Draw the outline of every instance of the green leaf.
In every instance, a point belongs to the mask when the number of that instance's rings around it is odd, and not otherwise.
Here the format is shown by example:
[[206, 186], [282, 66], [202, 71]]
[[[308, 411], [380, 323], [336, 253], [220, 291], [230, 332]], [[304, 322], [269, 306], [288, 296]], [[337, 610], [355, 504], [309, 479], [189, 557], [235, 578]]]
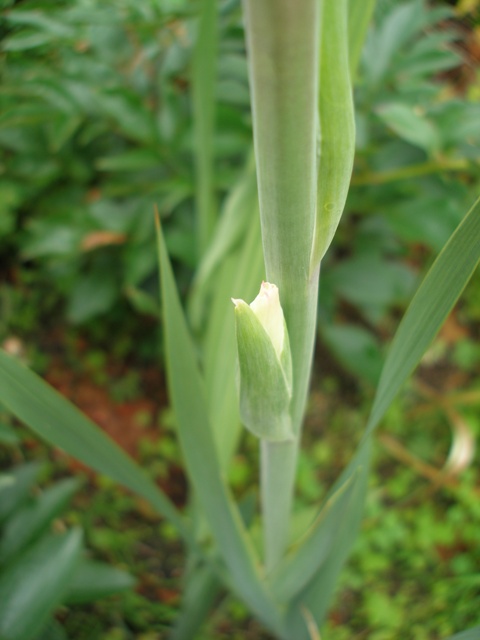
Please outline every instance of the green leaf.
[[47, 256], [59, 256], [70, 255], [78, 251], [82, 237], [82, 231], [71, 226], [59, 224], [49, 224], [41, 219], [33, 222], [29, 227], [30, 236], [27, 238], [22, 247], [22, 257], [29, 259]]
[[356, 257], [346, 258], [337, 265], [333, 265], [330, 271], [326, 274], [329, 284], [334, 287], [337, 294], [360, 308], [367, 319], [374, 323], [378, 323], [385, 313], [389, 306], [408, 301], [414, 289], [415, 275], [408, 266], [398, 262], [388, 262], [373, 253], [369, 255], [360, 255]]
[[212, 236], [215, 223], [214, 180], [213, 162], [214, 154], [215, 96], [217, 49], [218, 45], [217, 8], [217, 0], [203, 0], [201, 5], [196, 43], [193, 53], [192, 78], [192, 97], [194, 132], [194, 147], [196, 171], [196, 190], [197, 222], [200, 257], [205, 252]]
[[253, 553], [240, 516], [223, 479], [211, 429], [206, 401], [204, 384], [199, 371], [195, 351], [180, 303], [162, 232], [158, 225], [158, 245], [166, 353], [166, 364], [170, 397], [177, 419], [178, 435], [185, 460], [186, 468], [228, 571], [233, 587], [256, 613], [268, 624], [275, 628], [277, 613], [260, 580]]
[[[246, 0], [244, 6], [254, 129], [255, 152], [267, 281], [278, 285], [285, 310], [285, 295], [290, 296], [289, 289], [297, 289], [309, 274], [315, 217], [315, 202], [317, 141], [315, 134], [317, 123], [317, 72], [319, 3], [315, 0], [303, 0], [294, 4], [290, 0]], [[286, 311], [287, 325], [290, 313]]]
[[8, 474], [14, 482], [0, 489], [0, 525], [4, 522], [17, 510], [21, 507], [25, 499], [33, 486], [41, 468], [41, 464], [37, 462], [30, 462], [8, 471]]
[[343, 213], [351, 178], [355, 147], [355, 131], [354, 110], [349, 62], [348, 40], [348, 0], [323, 0], [319, 3], [321, 8], [320, 23], [319, 85], [318, 107], [319, 111], [319, 139], [315, 241], [312, 257], [312, 271], [317, 267], [330, 245]]
[[[197, 269], [189, 302], [189, 317], [196, 330], [200, 327], [202, 318], [205, 314], [205, 300], [208, 288], [211, 288], [212, 279], [219, 279], [218, 270], [224, 260], [240, 243], [245, 242], [245, 238], [249, 224], [253, 224], [253, 215], [258, 215], [257, 192], [255, 174], [252, 166], [248, 166], [245, 172], [228, 194], [212, 240]], [[233, 291], [229, 292], [228, 299]]]
[[52, 617], [47, 622], [44, 626], [40, 634], [35, 636], [35, 640], [69, 640], [64, 629], [56, 619]]
[[140, 288], [133, 286], [127, 286], [124, 290], [124, 294], [134, 309], [139, 313], [158, 318], [160, 314], [158, 299]]
[[352, 505], [352, 497], [355, 492], [357, 477], [357, 469], [334, 494], [328, 498], [319, 513], [313, 524], [303, 537], [289, 553], [281, 564], [269, 577], [269, 581], [276, 599], [282, 602], [291, 602], [298, 593], [322, 570], [322, 566], [329, 556], [342, 529], [344, 520], [348, 517], [349, 509]]
[[338, 359], [342, 366], [356, 375], [360, 380], [365, 381], [374, 386], [378, 383], [383, 363], [383, 359], [379, 344], [373, 333], [361, 326], [348, 324], [321, 326], [321, 334], [323, 339]]
[[408, 142], [421, 148], [431, 154], [435, 153], [438, 149], [440, 144], [440, 137], [439, 133], [432, 122], [422, 113], [411, 107], [402, 103], [389, 103], [378, 108], [377, 114], [383, 122], [402, 138]]
[[[358, 449], [354, 457], [336, 482], [330, 493], [331, 496], [351, 478], [353, 480], [339, 531], [335, 535], [334, 542], [324, 563], [306, 586], [297, 596], [291, 604], [287, 620], [287, 624], [289, 631], [288, 637], [302, 639], [311, 637], [306, 635], [305, 620], [306, 611], [315, 622], [317, 626], [321, 625], [327, 612], [334, 589], [338, 581], [339, 574], [357, 538], [363, 512], [365, 496], [367, 491], [371, 442], [368, 437]], [[336, 511], [332, 509], [332, 517], [337, 517]]]
[[150, 110], [133, 94], [126, 94], [121, 92], [108, 94], [97, 92], [95, 99], [98, 108], [114, 120], [125, 136], [143, 145], [148, 146], [155, 142], [157, 138], [155, 125]]
[[[260, 320], [250, 306], [242, 300], [236, 300], [235, 316], [239, 368], [240, 404], [240, 413], [243, 424], [255, 435], [259, 438], [271, 441], [282, 441], [294, 439], [289, 410], [291, 400], [291, 361], [287, 360], [290, 366], [285, 368], [276, 351], [271, 338]], [[290, 350], [287, 330], [279, 302], [275, 315], [272, 310], [269, 317], [276, 315], [277, 321], [285, 327], [284, 351], [290, 359]]]
[[88, 419], [73, 405], [32, 372], [4, 352], [0, 350], [0, 400], [10, 412], [36, 432], [42, 438], [70, 454], [97, 471], [107, 475], [147, 500], [178, 529], [186, 541], [191, 541], [190, 534], [181, 515], [166, 496], [145, 475], [141, 468], [95, 425]]
[[63, 601], [66, 604], [73, 604], [93, 602], [105, 597], [131, 589], [135, 584], [135, 579], [127, 572], [110, 566], [106, 564], [83, 559], [78, 565], [73, 575], [67, 592]]
[[182, 607], [180, 612], [177, 617], [174, 629], [169, 640], [190, 640], [196, 637], [199, 629], [207, 617], [211, 609], [218, 597], [221, 584], [216, 576], [208, 566], [201, 565], [193, 571], [188, 573], [182, 600]]
[[48, 44], [50, 44], [54, 41], [54, 37], [50, 34], [46, 33], [23, 31], [4, 39], [1, 48], [4, 51], [9, 51], [14, 52], [27, 50]]
[[82, 548], [82, 535], [80, 530], [75, 529], [61, 535], [46, 535], [24, 553], [0, 575], [0, 637], [4, 640], [29, 640], [35, 637], [54, 609], [62, 600], [79, 559]]
[[349, 0], [348, 15], [349, 62], [349, 65], [352, 82], [354, 82], [364, 43], [367, 31], [376, 2], [376, 0]]
[[20, 438], [10, 426], [5, 424], [0, 424], [0, 444], [12, 446], [17, 444], [20, 442]]
[[221, 269], [217, 269], [211, 281], [212, 291], [205, 340], [204, 355], [205, 381], [212, 428], [222, 468], [227, 470], [232, 456], [236, 448], [241, 427], [240, 422], [236, 376], [237, 359], [233, 310], [230, 299], [232, 295], [248, 300], [253, 299], [264, 276], [264, 269], [258, 212], [258, 204], [251, 209], [251, 221], [243, 246], [223, 260]]
[[417, 365], [455, 304], [476, 268], [480, 259], [480, 230], [479, 199], [475, 203], [458, 227], [437, 258], [418, 289], [401, 322], [393, 340], [383, 368], [367, 427], [367, 433], [373, 431], [383, 417], [400, 388]]
[[6, 19], [14, 25], [27, 25], [39, 29], [56, 36], [66, 38], [75, 36], [75, 31], [70, 27], [60, 21], [52, 19], [46, 11], [11, 11], [6, 14]]
[[406, 3], [395, 3], [393, 8], [373, 33], [373, 37], [369, 39], [368, 53], [365, 68], [372, 83], [379, 83], [392, 67], [392, 61], [397, 53], [405, 46], [407, 41], [413, 38], [419, 29], [423, 27], [423, 16], [424, 12], [423, 3], [414, 0]]
[[253, 299], [260, 283], [265, 277], [258, 210], [258, 200], [254, 168], [250, 157], [245, 171], [227, 196], [213, 239], [197, 270], [189, 300], [188, 315], [194, 331], [203, 334], [203, 363], [207, 397], [213, 434], [222, 468], [227, 469], [238, 440], [240, 425], [237, 390], [235, 380], [237, 354], [234, 329], [234, 317], [231, 296], [249, 300]]
[[39, 497], [34, 499], [32, 504], [26, 504], [12, 516], [6, 524], [0, 540], [0, 563], [7, 563], [23, 548], [44, 532], [54, 518], [64, 509], [80, 486], [80, 479], [67, 479], [57, 483], [45, 491]]
[[12, 476], [7, 473], [0, 473], [0, 494], [5, 488], [13, 486], [15, 482]]
[[104, 313], [112, 306], [119, 292], [118, 278], [116, 273], [108, 270], [97, 270], [92, 273], [77, 277], [76, 284], [70, 295], [67, 314], [69, 320], [73, 323], [81, 323], [86, 321], [97, 315]]
[[97, 168], [102, 171], [123, 172], [127, 172], [147, 170], [158, 168], [162, 161], [161, 157], [151, 150], [146, 148], [140, 148], [127, 151], [110, 156], [106, 156], [99, 159], [96, 164]]
[[480, 636], [480, 625], [479, 625], [453, 635], [445, 640], [477, 640]]

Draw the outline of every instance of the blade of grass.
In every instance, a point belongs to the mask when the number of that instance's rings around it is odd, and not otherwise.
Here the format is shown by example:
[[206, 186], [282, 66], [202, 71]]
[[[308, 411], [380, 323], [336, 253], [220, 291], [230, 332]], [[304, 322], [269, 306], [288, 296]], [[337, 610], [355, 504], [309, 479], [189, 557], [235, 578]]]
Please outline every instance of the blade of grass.
[[210, 425], [204, 386], [199, 370], [195, 351], [181, 306], [161, 229], [157, 216], [158, 244], [166, 352], [166, 364], [170, 396], [177, 420], [178, 435], [185, 460], [187, 472], [192, 480], [199, 501], [202, 505], [208, 524], [230, 576], [233, 587], [256, 614], [269, 626], [275, 630], [278, 626], [278, 613], [260, 579], [253, 551], [238, 510], [234, 504], [223, 478]]
[[56, 483], [51, 487], [47, 489], [31, 503], [24, 504], [8, 521], [2, 531], [2, 536], [0, 540], [0, 563], [8, 563], [14, 555], [18, 553], [48, 528], [53, 520], [67, 505], [80, 486], [80, 479], [68, 478]]
[[[479, 199], [465, 217], [432, 266], [413, 299], [398, 329], [386, 360], [364, 439], [357, 452], [337, 483], [342, 482], [360, 467], [368, 469], [368, 455], [373, 431], [384, 415], [401, 386], [416, 365], [455, 303], [474, 271], [480, 258], [480, 232]], [[297, 607], [292, 607], [288, 624], [292, 637], [300, 637], [306, 627], [305, 616], [300, 606], [305, 606], [317, 623], [321, 624], [327, 609], [329, 599], [341, 568], [353, 543], [361, 518], [363, 499], [366, 488], [367, 472], [362, 475], [363, 481], [356, 486], [359, 492], [353, 509], [348, 513], [349, 523], [343, 530], [327, 562], [297, 599]]]
[[217, 577], [208, 566], [201, 565], [189, 574], [186, 582], [182, 600], [182, 608], [177, 618], [174, 629], [169, 640], [190, 640], [196, 637], [199, 630], [206, 619], [219, 594], [221, 584]]
[[390, 347], [382, 372], [367, 427], [367, 433], [371, 433], [380, 422], [404, 382], [418, 364], [424, 353], [433, 340], [473, 274], [480, 260], [480, 197], [461, 222], [435, 261], [418, 289], [401, 322]]
[[273, 572], [269, 579], [275, 598], [282, 602], [290, 602], [311, 580], [318, 573], [330, 554], [343, 525], [343, 521], [348, 513], [358, 474], [358, 468], [351, 477], [326, 500], [312, 526]]
[[[204, 366], [207, 402], [213, 435], [223, 472], [227, 473], [232, 455], [237, 446], [240, 433], [240, 421], [235, 380], [236, 352], [231, 295], [248, 299], [254, 296], [264, 270], [260, 233], [254, 164], [251, 157], [244, 173], [227, 198], [213, 238], [197, 272], [189, 303], [189, 316], [197, 330], [201, 329], [203, 315], [208, 311], [208, 321], [203, 339], [202, 361]], [[222, 586], [221, 582], [209, 567], [201, 566], [196, 568], [187, 576], [184, 602], [173, 635], [174, 640], [194, 637], [197, 630], [207, 616]], [[199, 536], [209, 530], [196, 515]], [[199, 506], [195, 499], [193, 505]]]
[[133, 589], [137, 580], [127, 572], [100, 562], [93, 561], [84, 556], [76, 569], [69, 584], [67, 593], [63, 599], [63, 604], [91, 603], [112, 595], [125, 591]]
[[[336, 482], [330, 493], [332, 495], [347, 482], [350, 477], [354, 481], [351, 490], [343, 519], [327, 558], [318, 571], [292, 601], [287, 616], [287, 625], [289, 637], [301, 640], [309, 640], [306, 623], [306, 611], [318, 627], [323, 623], [340, 572], [357, 537], [362, 517], [365, 497], [367, 489], [371, 443], [370, 437], [360, 446], [352, 460]], [[322, 533], [320, 528], [316, 536], [321, 537]], [[335, 511], [331, 515], [335, 518]]]
[[82, 532], [78, 528], [61, 535], [46, 535], [32, 545], [14, 562], [7, 567], [0, 575], [0, 637], [9, 640], [30, 640], [36, 637], [49, 615], [60, 602], [68, 590], [69, 584], [79, 560], [82, 549]]
[[93, 469], [110, 477], [151, 503], [153, 507], [176, 527], [187, 542], [192, 543], [190, 532], [183, 518], [165, 494], [148, 479], [139, 466], [94, 424], [75, 407], [40, 378], [0, 349], [0, 401], [14, 415], [33, 430], [43, 439], [78, 459]]
[[7, 470], [8, 475], [12, 482], [0, 488], [0, 525], [2, 525], [11, 515], [17, 511], [22, 504], [25, 498], [30, 492], [41, 469], [41, 463], [37, 462], [30, 462]]
[[477, 640], [480, 636], [480, 625], [479, 625], [453, 635], [445, 640]]
[[258, 207], [252, 203], [250, 225], [243, 245], [223, 262], [221, 270], [216, 279], [211, 304], [211, 313], [205, 342], [204, 361], [207, 395], [213, 432], [218, 448], [222, 468], [227, 469], [237, 444], [240, 433], [240, 421], [235, 377], [236, 373], [236, 349], [233, 306], [231, 302], [231, 296], [252, 300], [264, 275], [263, 255], [261, 245]]
[[[250, 158], [244, 173], [229, 193], [222, 208], [221, 216], [216, 226], [213, 238], [197, 269], [188, 302], [188, 317], [195, 331], [200, 331], [205, 316], [207, 299], [217, 280], [218, 272], [223, 262], [243, 241], [248, 228], [258, 214], [257, 195], [256, 179], [253, 159]], [[227, 296], [230, 300], [231, 290]], [[209, 323], [211, 317], [209, 312]]]

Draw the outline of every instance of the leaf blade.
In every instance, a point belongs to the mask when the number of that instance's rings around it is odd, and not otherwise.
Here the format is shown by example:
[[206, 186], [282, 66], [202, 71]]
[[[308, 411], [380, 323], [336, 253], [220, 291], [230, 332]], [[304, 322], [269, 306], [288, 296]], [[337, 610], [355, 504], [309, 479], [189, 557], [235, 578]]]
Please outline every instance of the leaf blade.
[[182, 517], [167, 497], [144, 474], [138, 465], [117, 445], [75, 407], [39, 377], [0, 349], [0, 400], [10, 412], [27, 425], [43, 439], [73, 456], [95, 470], [109, 476], [121, 484], [149, 501], [156, 510], [172, 522], [187, 541], [191, 541], [190, 533]]
[[198, 366], [195, 351], [178, 295], [173, 274], [161, 228], [157, 217], [157, 234], [166, 352], [166, 366], [170, 397], [177, 419], [178, 434], [187, 469], [205, 513], [207, 521], [229, 571], [232, 584], [254, 611], [271, 626], [277, 627], [277, 612], [260, 580], [253, 553], [238, 511], [235, 507], [222, 476], [219, 460], [210, 426], [203, 382]]
[[270, 578], [275, 596], [282, 602], [290, 602], [310, 581], [320, 570], [335, 542], [335, 536], [341, 528], [345, 513], [355, 489], [357, 469], [328, 499], [322, 507], [311, 529], [300, 543], [292, 556], [285, 561], [275, 570]]
[[207, 248], [212, 235], [215, 223], [214, 180], [213, 162], [214, 152], [213, 138], [215, 119], [215, 94], [216, 66], [218, 42], [217, 27], [217, 0], [204, 0], [201, 4], [197, 39], [194, 53], [192, 75], [192, 93], [194, 132], [195, 134], [194, 147], [196, 170], [196, 188], [197, 222], [199, 241], [199, 256], [203, 255]]
[[67, 592], [63, 602], [66, 604], [86, 603], [95, 601], [99, 599], [131, 589], [135, 583], [135, 579], [127, 572], [103, 563], [92, 561], [87, 559], [83, 559], [76, 569], [73, 575]]
[[480, 197], [466, 215], [437, 258], [419, 287], [401, 322], [390, 347], [382, 372], [367, 426], [367, 434], [371, 433], [383, 417], [400, 388], [419, 362], [424, 353], [434, 338], [474, 272], [480, 259]]
[[0, 575], [0, 637], [10, 640], [29, 640], [35, 636], [55, 607], [61, 602], [82, 550], [82, 535], [80, 530], [75, 529], [61, 535], [46, 535], [24, 553]]
[[446, 640], [477, 640], [480, 636], [480, 625], [476, 626], [448, 637]]
[[33, 504], [26, 504], [8, 520], [3, 531], [0, 541], [0, 563], [9, 562], [22, 548], [27, 546], [33, 539], [37, 537], [48, 527], [51, 522], [67, 505], [80, 486], [80, 481], [76, 478], [67, 478], [55, 484], [40, 495]]

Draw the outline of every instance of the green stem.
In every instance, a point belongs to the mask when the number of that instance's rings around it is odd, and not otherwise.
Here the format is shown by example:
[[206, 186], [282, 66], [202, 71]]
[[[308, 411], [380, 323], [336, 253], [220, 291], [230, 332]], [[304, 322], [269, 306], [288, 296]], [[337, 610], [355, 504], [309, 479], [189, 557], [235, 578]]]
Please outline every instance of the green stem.
[[318, 77], [318, 0], [245, 0], [247, 46], [249, 58], [255, 145], [263, 242], [267, 280], [278, 286], [289, 334], [292, 355], [293, 377], [292, 422], [296, 436], [294, 440], [280, 445], [262, 444], [262, 499], [267, 565], [269, 570], [282, 555], [287, 543], [301, 425], [307, 395], [315, 330], [318, 270], [310, 277], [310, 258], [315, 220], [316, 182], [316, 140]]
[[[288, 531], [284, 525], [288, 522], [292, 498], [292, 489], [294, 482], [296, 466], [296, 454], [297, 450], [296, 443], [286, 442], [273, 442], [262, 439], [260, 443], [261, 461], [261, 478], [260, 476], [262, 510], [264, 519], [264, 543], [266, 572], [270, 573], [281, 558], [288, 540]], [[282, 495], [281, 501], [277, 498]]]
[[290, 343], [292, 354], [293, 382], [293, 393], [291, 411], [293, 428], [295, 433], [294, 441], [277, 442], [261, 441], [261, 493], [264, 522], [264, 538], [266, 569], [269, 573], [281, 558], [288, 542], [289, 521], [294, 494], [297, 460], [301, 437], [301, 429], [308, 393], [315, 338], [319, 269], [305, 287], [292, 290], [285, 286], [282, 304], [290, 329]]

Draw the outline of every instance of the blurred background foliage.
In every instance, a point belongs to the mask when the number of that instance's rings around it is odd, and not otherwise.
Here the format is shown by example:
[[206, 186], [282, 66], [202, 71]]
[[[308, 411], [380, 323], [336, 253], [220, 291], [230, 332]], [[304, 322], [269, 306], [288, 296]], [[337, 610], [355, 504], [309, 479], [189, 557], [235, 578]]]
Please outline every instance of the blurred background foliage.
[[[0, 257], [6, 269], [1, 291], [3, 329], [14, 328], [23, 293], [28, 297], [41, 289], [49, 316], [87, 327], [99, 317], [107, 338], [127, 315], [147, 327], [158, 314], [155, 254], [153, 250], [153, 208], [156, 204], [164, 221], [169, 248], [185, 292], [197, 264], [191, 86], [191, 72], [198, 3], [182, 0], [135, 2], [80, 0], [73, 2], [21, 1], [3, 10], [0, 67]], [[320, 305], [322, 337], [342, 363], [355, 359], [354, 367], [373, 383], [379, 371], [380, 349], [376, 335], [383, 327], [388, 334], [388, 311], [403, 306], [414, 288], [419, 268], [441, 247], [472, 200], [478, 181], [478, 145], [480, 134], [478, 71], [475, 64], [480, 45], [475, 18], [476, 3], [461, 2], [456, 15], [442, 2], [430, 7], [417, 0], [399, 3], [381, 0], [366, 44], [356, 85], [357, 153], [353, 185], [340, 232], [325, 262]], [[220, 4], [218, 65], [216, 83], [216, 123], [213, 143], [215, 192], [219, 203], [237, 179], [251, 146], [248, 83], [239, 0]], [[352, 350], [364, 357], [351, 359]]]
[[[98, 316], [122, 314], [128, 305], [140, 314], [157, 316], [156, 262], [153, 241], [153, 208], [155, 203], [165, 221], [169, 248], [181, 267], [189, 273], [196, 265], [193, 211], [192, 126], [189, 78], [195, 32], [196, 4], [184, 2], [101, 2], [18, 2], [4, 15], [1, 66], [1, 156], [2, 256], [23, 268], [33, 267], [39, 278], [52, 287], [65, 304], [62, 311], [72, 323], [84, 323]], [[247, 76], [238, 6], [225, 6], [221, 25], [222, 37], [218, 76], [218, 134], [215, 139], [216, 188], [220, 198], [233, 182], [250, 140]]]
[[[14, 351], [26, 348], [38, 369], [50, 369], [40, 347], [60, 343], [67, 369], [83, 368], [71, 386], [86, 376], [97, 387], [110, 383], [110, 395], [124, 404], [159, 382], [149, 371], [124, 370], [111, 382], [111, 359], [133, 358], [144, 367], [158, 354], [158, 288], [153, 219], [154, 205], [159, 209], [180, 287], [186, 297], [198, 262], [195, 191], [192, 71], [199, 0], [2, 0], [0, 24], [0, 341]], [[314, 388], [309, 418], [311, 445], [300, 461], [299, 496], [306, 503], [322, 492], [351, 453], [344, 435], [357, 439], [370, 390], [378, 376], [385, 347], [422, 271], [430, 263], [476, 197], [480, 181], [480, 2], [471, 1], [378, 0], [355, 85], [357, 149], [352, 186], [340, 230], [324, 261], [320, 298], [318, 366], [322, 377], [321, 389]], [[470, 467], [452, 484], [445, 483], [440, 472], [453, 443], [467, 443], [471, 462], [473, 437], [478, 436], [480, 283], [476, 276], [463, 301], [424, 361], [420, 377], [391, 413], [374, 472], [364, 532], [344, 579], [328, 628], [329, 639], [363, 638], [385, 640], [401, 637], [435, 639], [479, 621], [478, 474]], [[162, 529], [173, 545], [171, 551], [154, 549], [160, 525], [144, 505], [141, 524], [133, 514], [140, 507], [106, 482], [89, 480], [90, 515], [70, 515], [74, 525], [80, 521], [97, 558], [132, 567], [140, 582], [138, 590], [104, 605], [63, 609], [58, 616], [71, 638], [162, 638], [178, 607], [180, 553], [174, 534]], [[219, 37], [213, 146], [215, 200], [219, 206], [237, 182], [251, 154], [251, 120], [240, 0], [222, 0], [219, 4]], [[180, 464], [168, 413], [137, 403], [134, 431], [141, 444], [134, 451], [152, 475], [182, 496]], [[0, 465], [19, 464], [24, 458], [51, 457], [52, 480], [68, 472], [56, 458], [28, 439], [17, 439], [7, 418], [2, 416]], [[260, 632], [237, 603], [226, 601], [205, 638], [261, 638]], [[254, 479], [255, 450], [247, 441], [230, 474], [239, 493]], [[80, 334], [87, 342], [81, 365], [73, 343]], [[141, 438], [147, 424], [162, 434], [159, 442]], [[126, 540], [115, 533], [126, 521], [131, 528]], [[81, 510], [86, 494], [75, 503]], [[407, 609], [415, 622], [404, 619]]]

